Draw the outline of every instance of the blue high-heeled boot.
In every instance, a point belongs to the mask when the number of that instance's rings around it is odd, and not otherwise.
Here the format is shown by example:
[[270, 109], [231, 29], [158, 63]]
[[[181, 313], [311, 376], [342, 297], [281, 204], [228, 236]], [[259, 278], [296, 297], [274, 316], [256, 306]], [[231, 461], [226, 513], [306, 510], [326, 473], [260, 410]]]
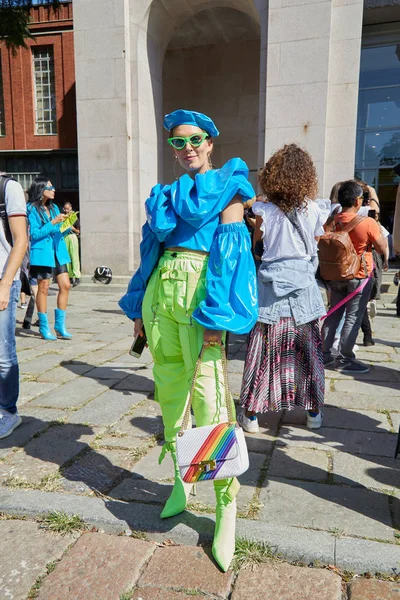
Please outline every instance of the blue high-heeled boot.
[[57, 334], [61, 336], [62, 338], [67, 339], [71, 339], [72, 335], [68, 332], [65, 326], [66, 315], [66, 311], [61, 309], [56, 308], [58, 309], [55, 309], [55, 321], [54, 328]]
[[47, 313], [42, 313], [38, 312], [39, 324], [39, 331], [43, 339], [51, 341], [55, 341], [57, 338], [51, 332], [49, 328], [48, 319]]

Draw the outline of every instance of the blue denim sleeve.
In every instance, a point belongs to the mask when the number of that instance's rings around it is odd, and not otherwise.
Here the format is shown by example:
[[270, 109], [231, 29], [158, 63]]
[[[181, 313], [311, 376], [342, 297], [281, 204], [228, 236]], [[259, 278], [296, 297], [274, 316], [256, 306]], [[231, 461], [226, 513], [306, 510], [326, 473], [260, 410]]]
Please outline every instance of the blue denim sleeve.
[[128, 286], [127, 292], [119, 301], [119, 306], [130, 319], [142, 318], [142, 304], [146, 289], [147, 283], [154, 269], [157, 264], [161, 254], [162, 246], [155, 235], [151, 230], [147, 222], [142, 229], [142, 240], [140, 246], [141, 263], [137, 271], [132, 277]]
[[193, 317], [199, 324], [208, 329], [228, 331], [237, 334], [248, 333], [257, 321], [258, 311], [256, 276], [254, 261], [251, 251], [251, 243], [250, 236], [244, 223], [232, 223], [230, 224], [220, 224], [216, 231], [210, 252], [206, 283], [207, 290], [205, 298], [194, 312]]
[[146, 201], [145, 206], [148, 224], [153, 233], [155, 234], [160, 242], [165, 241], [166, 237], [174, 230], [177, 224], [177, 216], [172, 205], [170, 191], [172, 186], [158, 184], [152, 188], [149, 198]]

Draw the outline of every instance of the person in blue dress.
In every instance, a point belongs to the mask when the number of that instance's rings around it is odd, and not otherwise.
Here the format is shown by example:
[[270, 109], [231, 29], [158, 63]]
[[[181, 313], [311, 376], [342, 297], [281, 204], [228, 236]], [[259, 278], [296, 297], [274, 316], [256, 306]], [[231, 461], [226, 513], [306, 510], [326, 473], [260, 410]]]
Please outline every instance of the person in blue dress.
[[[160, 518], [171, 517], [185, 510], [192, 485], [182, 482], [177, 464], [175, 440], [183, 419], [195, 365], [202, 346], [206, 345], [203, 362], [195, 387], [192, 404], [197, 427], [228, 421], [224, 400], [220, 343], [224, 341], [226, 331], [238, 334], [248, 333], [257, 320], [257, 295], [255, 270], [249, 233], [243, 221], [243, 203], [256, 195], [248, 179], [248, 166], [239, 158], [233, 158], [219, 169], [213, 169], [211, 161], [214, 140], [219, 134], [213, 120], [201, 113], [180, 109], [165, 116], [164, 126], [169, 133], [168, 143], [184, 174], [170, 185], [156, 184], [145, 204], [147, 219], [142, 231], [141, 264], [131, 280], [126, 295], [118, 302], [129, 318], [135, 321], [134, 332], [139, 335], [144, 324], [150, 351], [154, 360], [154, 375], [157, 399], [161, 405], [165, 442], [160, 460], [170, 451], [175, 467], [175, 483]], [[215, 559], [224, 572], [228, 569], [234, 552], [235, 542], [236, 498], [240, 486], [236, 478], [214, 481], [216, 497], [216, 524], [212, 551]]]
[[67, 265], [71, 260], [64, 239], [64, 234], [68, 233], [69, 229], [62, 233], [60, 227], [66, 217], [53, 202], [55, 195], [55, 188], [47, 177], [39, 176], [32, 183], [28, 191], [27, 213], [30, 229], [30, 285], [38, 285], [36, 300], [39, 322], [39, 330], [42, 337], [46, 340], [54, 340], [58, 338], [50, 331], [47, 312], [47, 302], [49, 285], [55, 276], [59, 289], [55, 314], [55, 321], [54, 328], [58, 336], [67, 339], [72, 338], [65, 325], [67, 307], [70, 285]]

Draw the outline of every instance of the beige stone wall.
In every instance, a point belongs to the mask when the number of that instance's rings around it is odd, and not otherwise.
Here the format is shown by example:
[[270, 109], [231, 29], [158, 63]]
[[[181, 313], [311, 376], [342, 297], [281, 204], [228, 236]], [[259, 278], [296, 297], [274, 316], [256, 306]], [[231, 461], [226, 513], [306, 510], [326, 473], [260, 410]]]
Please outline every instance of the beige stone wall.
[[[186, 108], [206, 113], [214, 120], [221, 134], [216, 138], [213, 155], [213, 164], [218, 168], [229, 159], [238, 156], [245, 160], [251, 170], [258, 170], [258, 119], [259, 97], [259, 70], [260, 44], [259, 40], [241, 41], [167, 51], [164, 62], [163, 79], [163, 115], [179, 108]], [[172, 152], [164, 140], [164, 182], [169, 182], [175, 178]]]
[[265, 153], [267, 157], [276, 149], [286, 143], [295, 142], [306, 148], [312, 155], [318, 171], [320, 185], [319, 194], [326, 196], [335, 181], [354, 176], [354, 166], [359, 67], [363, 5], [362, 0], [270, 0], [267, 55], [267, 67]]

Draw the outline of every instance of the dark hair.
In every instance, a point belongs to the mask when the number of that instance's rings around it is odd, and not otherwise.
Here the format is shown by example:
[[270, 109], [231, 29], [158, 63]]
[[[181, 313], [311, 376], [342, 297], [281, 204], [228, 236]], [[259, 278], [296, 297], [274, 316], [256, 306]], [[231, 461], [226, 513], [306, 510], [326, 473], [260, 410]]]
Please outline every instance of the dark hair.
[[[44, 218], [45, 210], [42, 203], [42, 197], [49, 180], [49, 178], [42, 176], [37, 176], [33, 181], [30, 186], [28, 190], [28, 205], [34, 206], [38, 212], [43, 222], [46, 220]], [[54, 207], [52, 200], [50, 198], [47, 204], [51, 215]]]
[[287, 213], [293, 210], [301, 210], [306, 208], [308, 199], [315, 199], [318, 187], [316, 170], [311, 157], [309, 153], [295, 144], [288, 144], [273, 154], [269, 160], [259, 173], [259, 183], [268, 200], [278, 206], [283, 212]]
[[363, 193], [363, 188], [355, 181], [353, 180], [343, 181], [338, 191], [338, 201], [342, 208], [350, 208], [354, 206], [357, 198], [362, 197]]

